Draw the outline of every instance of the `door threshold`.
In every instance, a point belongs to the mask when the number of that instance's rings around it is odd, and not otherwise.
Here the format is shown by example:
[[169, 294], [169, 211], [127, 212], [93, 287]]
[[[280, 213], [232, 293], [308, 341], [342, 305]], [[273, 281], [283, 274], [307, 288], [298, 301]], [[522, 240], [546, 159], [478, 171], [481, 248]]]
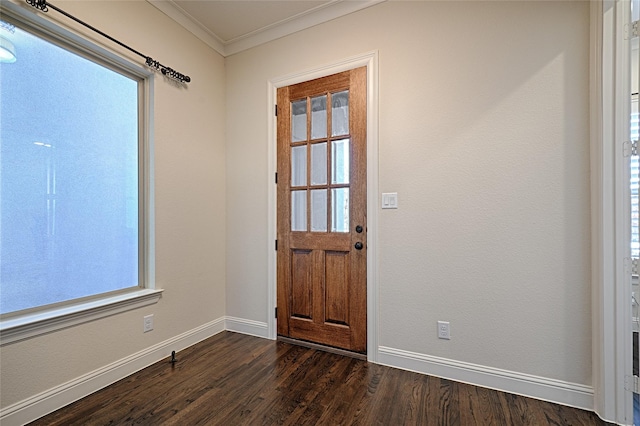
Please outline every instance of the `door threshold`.
[[323, 351], [335, 354], [353, 358], [361, 360], [367, 361], [367, 355], [338, 348], [319, 344], [307, 341], [295, 339], [278, 335], [276, 340], [278, 341], [289, 344], [306, 347], [312, 349]]

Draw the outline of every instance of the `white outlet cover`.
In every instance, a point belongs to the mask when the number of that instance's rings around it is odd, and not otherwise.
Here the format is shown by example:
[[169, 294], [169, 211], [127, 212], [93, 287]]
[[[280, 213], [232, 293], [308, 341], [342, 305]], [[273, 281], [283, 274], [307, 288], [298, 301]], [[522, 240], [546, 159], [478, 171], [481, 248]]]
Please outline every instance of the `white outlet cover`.
[[153, 314], [145, 316], [144, 315], [143, 322], [143, 332], [145, 332], [145, 333], [153, 330]]
[[450, 340], [450, 326], [449, 322], [443, 321], [438, 321], [438, 338], [443, 339]]

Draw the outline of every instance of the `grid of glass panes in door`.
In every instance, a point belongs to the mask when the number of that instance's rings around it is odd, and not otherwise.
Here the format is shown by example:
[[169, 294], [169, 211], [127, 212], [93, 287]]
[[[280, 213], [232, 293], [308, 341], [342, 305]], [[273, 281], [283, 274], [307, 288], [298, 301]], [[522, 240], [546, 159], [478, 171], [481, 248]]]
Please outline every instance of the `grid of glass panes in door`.
[[345, 90], [291, 101], [291, 230], [303, 232], [349, 232], [349, 187], [350, 167], [349, 102], [349, 91]]

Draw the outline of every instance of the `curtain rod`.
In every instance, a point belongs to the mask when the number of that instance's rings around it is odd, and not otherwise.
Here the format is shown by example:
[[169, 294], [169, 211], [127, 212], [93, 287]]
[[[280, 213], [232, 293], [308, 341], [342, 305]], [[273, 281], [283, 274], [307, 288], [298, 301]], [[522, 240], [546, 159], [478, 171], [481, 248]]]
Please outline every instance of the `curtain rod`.
[[46, 13], [50, 8], [58, 12], [80, 24], [104, 37], [117, 44], [138, 55], [145, 59], [145, 64], [149, 67], [159, 70], [164, 75], [184, 83], [188, 83], [192, 80], [190, 77], [162, 64], [148, 56], [145, 55], [125, 44], [103, 32], [68, 13], [50, 3], [45, 0], [25, 0], [30, 5]]

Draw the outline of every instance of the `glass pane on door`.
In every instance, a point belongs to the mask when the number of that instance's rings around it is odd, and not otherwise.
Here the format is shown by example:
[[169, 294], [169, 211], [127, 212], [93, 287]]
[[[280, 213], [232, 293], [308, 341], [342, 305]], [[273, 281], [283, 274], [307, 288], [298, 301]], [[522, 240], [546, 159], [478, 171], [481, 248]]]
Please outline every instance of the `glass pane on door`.
[[327, 189], [317, 189], [311, 191], [311, 232], [327, 232]]
[[307, 149], [306, 144], [302, 146], [296, 146], [291, 149], [291, 186], [305, 186], [307, 177]]
[[311, 139], [327, 138], [327, 95], [311, 98], [312, 117], [311, 126]]
[[332, 104], [332, 136], [349, 135], [349, 90], [332, 94], [331, 100]]
[[307, 103], [306, 98], [302, 100], [296, 101], [291, 103], [291, 112], [292, 116], [291, 131], [292, 142], [307, 141]]
[[349, 232], [349, 188], [334, 188], [332, 191], [332, 232]]
[[302, 190], [300, 191], [291, 191], [291, 231], [298, 231], [307, 232], [307, 190]]
[[311, 185], [325, 185], [327, 182], [327, 142], [316, 144], [311, 145]]
[[342, 140], [337, 140], [332, 142], [332, 157], [331, 161], [332, 169], [332, 184], [344, 184], [349, 183], [350, 161], [349, 151], [350, 149], [349, 139], [344, 139]]

